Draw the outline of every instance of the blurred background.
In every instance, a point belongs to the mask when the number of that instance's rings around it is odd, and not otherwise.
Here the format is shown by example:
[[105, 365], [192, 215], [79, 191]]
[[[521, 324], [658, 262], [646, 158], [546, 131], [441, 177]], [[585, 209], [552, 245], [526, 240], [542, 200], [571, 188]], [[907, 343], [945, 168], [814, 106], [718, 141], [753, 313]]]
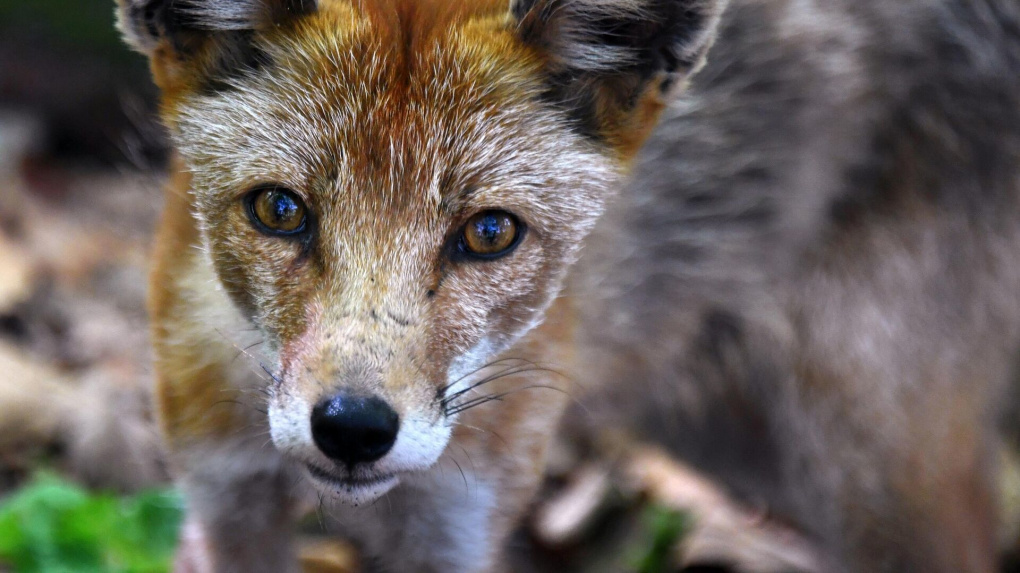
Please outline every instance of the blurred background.
[[124, 49], [113, 27], [113, 3], [106, 0], [0, 1], [0, 571], [167, 571], [182, 510], [179, 497], [168, 487], [146, 400], [151, 379], [144, 304], [148, 240], [160, 209], [159, 187], [167, 152], [163, 135], [153, 117], [154, 97], [144, 59]]
[[122, 445], [137, 447], [149, 427], [120, 429], [125, 444], [103, 444], [81, 431], [87, 422], [106, 423], [99, 408], [108, 405], [125, 414], [121, 421], [146, 419], [139, 389], [149, 377], [144, 306], [144, 287], [149, 236], [160, 207], [159, 186], [167, 151], [162, 131], [153, 118], [154, 94], [143, 59], [123, 48], [114, 29], [112, 2], [101, 0], [48, 0], [37, 2], [0, 1], [0, 381], [0, 441], [4, 446], [0, 459], [0, 486], [8, 490], [20, 483], [42, 461], [63, 468], [85, 482], [127, 490], [161, 479], [163, 470], [150, 464], [154, 454], [141, 452], [137, 467], [121, 467], [131, 456], [71, 460], [86, 445], [124, 452]]

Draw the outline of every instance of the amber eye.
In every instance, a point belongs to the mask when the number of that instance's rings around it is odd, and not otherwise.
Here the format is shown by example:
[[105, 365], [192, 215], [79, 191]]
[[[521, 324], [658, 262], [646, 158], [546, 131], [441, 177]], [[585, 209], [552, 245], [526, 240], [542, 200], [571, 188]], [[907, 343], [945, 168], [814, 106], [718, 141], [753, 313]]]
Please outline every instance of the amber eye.
[[510, 213], [495, 210], [480, 213], [473, 216], [467, 223], [462, 232], [460, 244], [462, 251], [467, 254], [481, 258], [495, 258], [505, 255], [512, 251], [519, 241], [522, 229], [517, 219]]
[[305, 230], [307, 217], [306, 208], [302, 200], [294, 193], [284, 188], [276, 187], [271, 187], [253, 191], [248, 197], [248, 208], [250, 216], [260, 229], [268, 234], [279, 235], [292, 235], [300, 233]]

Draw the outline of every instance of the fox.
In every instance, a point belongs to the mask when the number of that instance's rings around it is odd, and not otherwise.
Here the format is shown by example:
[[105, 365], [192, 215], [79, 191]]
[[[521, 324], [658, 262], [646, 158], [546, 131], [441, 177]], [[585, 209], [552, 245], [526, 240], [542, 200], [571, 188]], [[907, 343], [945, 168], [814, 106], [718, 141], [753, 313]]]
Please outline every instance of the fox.
[[[1020, 33], [1020, 6], [1008, 0], [116, 0], [119, 26], [130, 46], [148, 57], [174, 153], [149, 286], [159, 425], [188, 509], [177, 571], [295, 572], [294, 525], [311, 503], [328, 529], [357, 543], [369, 571], [509, 572], [510, 536], [537, 491], [550, 443], [561, 422], [617, 427], [662, 444], [818, 547], [825, 572], [992, 572], [998, 567], [996, 456], [1017, 437], [1016, 360], [1020, 346]], [[584, 417], [568, 406], [580, 392], [591, 409]]]
[[131, 45], [148, 56], [175, 157], [155, 246], [149, 305], [155, 354], [156, 406], [171, 468], [186, 497], [188, 516], [179, 570], [296, 572], [292, 530], [305, 500], [319, 496], [323, 521], [358, 544], [369, 567], [389, 571], [497, 571], [502, 567], [501, 548], [540, 483], [545, 453], [568, 397], [567, 378], [549, 372], [569, 360], [573, 310], [561, 290], [568, 269], [669, 91], [701, 66], [723, 5], [715, 0], [652, 1], [322, 0], [119, 0], [119, 25]]

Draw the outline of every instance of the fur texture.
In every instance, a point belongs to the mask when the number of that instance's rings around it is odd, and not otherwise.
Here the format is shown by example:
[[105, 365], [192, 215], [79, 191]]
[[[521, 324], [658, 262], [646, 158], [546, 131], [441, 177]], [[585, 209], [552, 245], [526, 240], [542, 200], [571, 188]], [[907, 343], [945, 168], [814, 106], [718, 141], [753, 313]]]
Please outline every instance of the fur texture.
[[1020, 162], [1020, 8], [1012, 1], [825, 2], [741, 0], [730, 6], [708, 63], [684, 96], [673, 102], [636, 163], [634, 177], [595, 235], [577, 282], [586, 299], [586, 380], [610, 387], [607, 408], [635, 428], [720, 478], [746, 500], [799, 527], [826, 549], [833, 571], [995, 571], [996, 459], [1007, 435], [1000, 428], [1016, 428], [1015, 385], [1020, 325]]

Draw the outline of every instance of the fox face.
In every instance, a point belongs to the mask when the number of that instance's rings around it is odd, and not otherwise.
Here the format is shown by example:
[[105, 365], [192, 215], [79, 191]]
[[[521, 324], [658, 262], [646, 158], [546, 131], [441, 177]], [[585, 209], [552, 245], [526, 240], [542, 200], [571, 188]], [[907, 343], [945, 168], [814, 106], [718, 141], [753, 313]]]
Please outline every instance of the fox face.
[[700, 65], [719, 7], [710, 2], [633, 0], [520, 1], [508, 7], [494, 2], [214, 0], [179, 1], [122, 2], [120, 23], [133, 44], [151, 57], [155, 77], [163, 92], [163, 119], [192, 178], [192, 208], [209, 261], [234, 304], [263, 334], [271, 361], [268, 417], [274, 446], [306, 467], [319, 485], [352, 504], [370, 501], [394, 487], [404, 473], [425, 470], [437, 461], [449, 441], [460, 397], [476, 372], [540, 322], [637, 145], [653, 123], [665, 90]]

